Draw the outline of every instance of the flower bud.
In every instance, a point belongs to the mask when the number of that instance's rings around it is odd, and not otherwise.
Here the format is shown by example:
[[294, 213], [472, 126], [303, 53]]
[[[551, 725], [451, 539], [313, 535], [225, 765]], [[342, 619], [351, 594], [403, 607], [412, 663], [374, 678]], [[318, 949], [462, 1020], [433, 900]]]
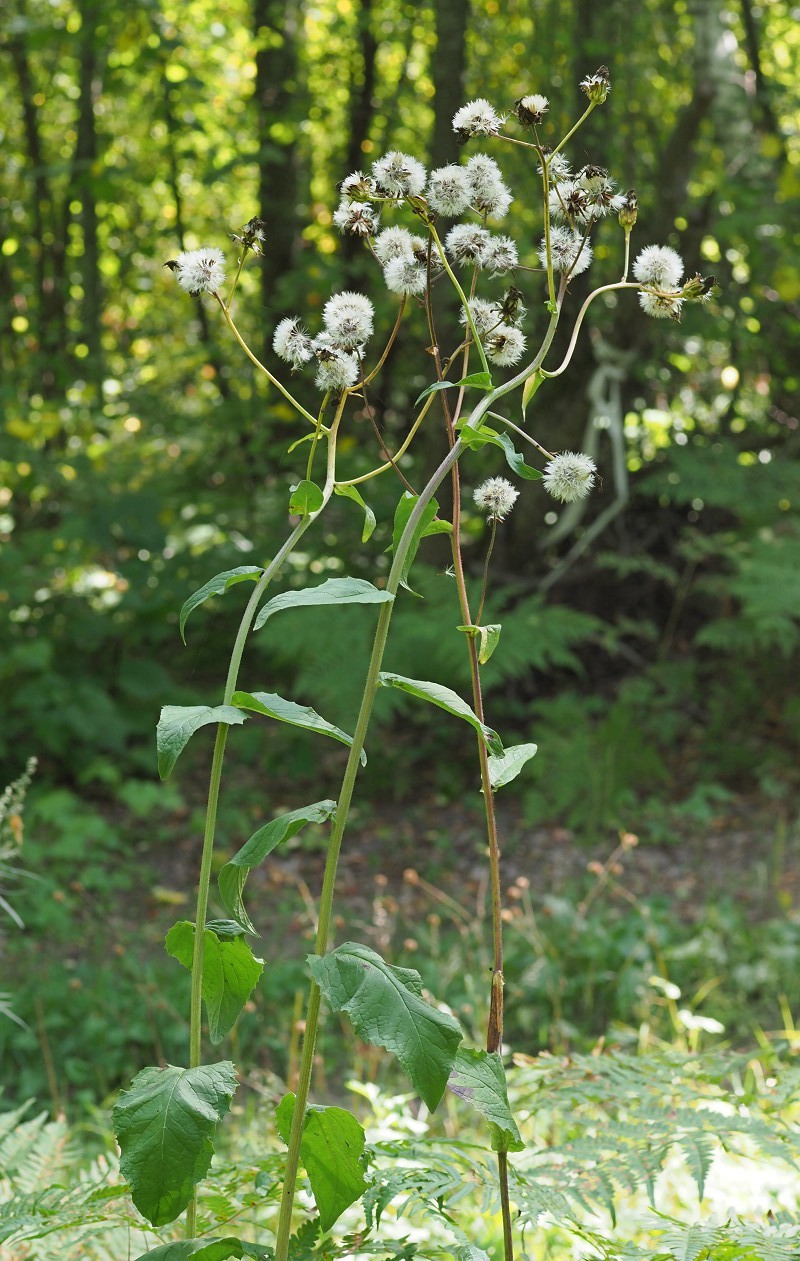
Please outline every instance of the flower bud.
[[634, 189], [630, 189], [625, 195], [625, 199], [618, 216], [620, 224], [626, 232], [630, 232], [637, 220], [638, 214], [638, 198]]
[[611, 89], [609, 79], [609, 72], [607, 67], [603, 65], [593, 74], [585, 77], [580, 84], [581, 89], [593, 104], [600, 104], [604, 103]]

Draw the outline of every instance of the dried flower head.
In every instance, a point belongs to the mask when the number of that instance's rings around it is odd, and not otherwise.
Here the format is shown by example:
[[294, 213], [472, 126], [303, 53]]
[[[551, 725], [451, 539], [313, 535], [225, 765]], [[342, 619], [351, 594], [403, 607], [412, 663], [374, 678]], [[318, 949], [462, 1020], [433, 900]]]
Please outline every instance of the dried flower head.
[[180, 286], [194, 297], [205, 292], [216, 294], [225, 282], [225, 257], [220, 249], [212, 247], [180, 253], [176, 259], [167, 264], [174, 272]]
[[342, 180], [339, 189], [343, 200], [367, 200], [376, 194], [375, 180], [361, 171], [351, 173]]
[[375, 234], [379, 220], [379, 212], [372, 206], [366, 203], [353, 201], [345, 196], [333, 216], [333, 223], [344, 233], [364, 238]]
[[630, 232], [635, 225], [638, 217], [638, 199], [635, 189], [630, 189], [624, 196], [624, 201], [619, 210], [618, 218], [620, 224], [626, 232]]
[[[571, 168], [568, 160], [564, 154], [560, 152], [549, 158], [547, 163], [549, 182], [552, 184], [557, 184], [572, 178]], [[540, 174], [543, 174], [543, 169], [541, 163], [538, 168]], [[549, 154], [549, 149], [542, 150], [546, 156]]]
[[263, 255], [263, 247], [266, 240], [266, 223], [258, 217], [253, 217], [244, 225], [239, 234], [231, 233], [231, 238], [241, 244], [244, 250], [249, 250], [258, 256]]
[[328, 300], [323, 309], [323, 320], [326, 330], [337, 347], [344, 350], [352, 350], [362, 345], [372, 333], [374, 324], [374, 309], [371, 300], [362, 294], [347, 291], [334, 295]]
[[549, 106], [548, 98], [538, 94], [530, 94], [522, 97], [515, 102], [514, 113], [521, 124], [527, 127], [535, 126], [541, 122]]
[[[572, 277], [579, 275], [589, 267], [592, 259], [592, 248], [580, 233], [569, 228], [553, 226], [550, 233], [550, 242], [553, 266], [558, 271], [565, 273], [569, 272]], [[547, 256], [546, 241], [543, 239], [539, 254], [543, 266], [547, 267]]]
[[498, 219], [504, 217], [512, 201], [512, 197], [504, 181], [499, 167], [493, 159], [485, 154], [475, 154], [467, 163], [465, 168], [470, 188], [470, 204], [483, 215], [491, 216]]
[[502, 123], [502, 119], [487, 100], [479, 98], [458, 109], [453, 118], [452, 126], [459, 144], [464, 144], [470, 137], [480, 135], [489, 136], [498, 134]]
[[639, 302], [644, 312], [654, 318], [668, 318], [677, 322], [680, 320], [683, 301], [680, 290], [665, 291], [655, 293], [643, 290], [639, 294]]
[[432, 170], [429, 178], [426, 196], [431, 209], [436, 213], [449, 218], [456, 218], [465, 211], [470, 204], [471, 194], [471, 186], [465, 167], [454, 164]]
[[312, 340], [302, 327], [299, 318], [287, 317], [280, 322], [276, 328], [273, 337], [273, 349], [277, 356], [290, 364], [296, 369], [310, 361], [313, 356], [313, 345]]
[[566, 452], [555, 456], [549, 462], [543, 474], [543, 482], [546, 490], [555, 498], [565, 503], [574, 502], [587, 497], [595, 481], [596, 466], [592, 458], [583, 453]]
[[512, 509], [520, 494], [509, 481], [502, 477], [493, 477], [488, 479], [474, 491], [473, 496], [476, 506], [487, 513], [488, 519], [503, 521]]
[[611, 88], [608, 68], [603, 65], [593, 74], [587, 76], [580, 82], [580, 88], [593, 104], [602, 104], [606, 100]]
[[372, 165], [372, 173], [377, 193], [383, 196], [396, 197], [417, 196], [422, 193], [426, 180], [426, 172], [422, 163], [415, 158], [398, 151], [389, 151]]
[[677, 252], [668, 246], [649, 245], [640, 252], [633, 265], [633, 274], [640, 283], [652, 285], [660, 289], [676, 289], [680, 283], [684, 270], [683, 260]]

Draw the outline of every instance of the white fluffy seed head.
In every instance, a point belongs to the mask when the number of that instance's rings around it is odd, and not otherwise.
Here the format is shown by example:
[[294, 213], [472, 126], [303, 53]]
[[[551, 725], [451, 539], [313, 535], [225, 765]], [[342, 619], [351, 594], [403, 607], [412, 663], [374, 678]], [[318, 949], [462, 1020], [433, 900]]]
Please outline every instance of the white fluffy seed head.
[[414, 248], [414, 238], [409, 230], [399, 226], [392, 226], [381, 231], [377, 236], [373, 244], [374, 253], [383, 267], [392, 259], [404, 256], [412, 256]]
[[372, 174], [378, 194], [391, 197], [417, 196], [421, 194], [425, 186], [426, 172], [423, 164], [413, 157], [398, 151], [390, 151], [375, 162], [372, 167]]
[[515, 243], [509, 236], [492, 235], [486, 243], [482, 255], [482, 265], [490, 274], [498, 274], [506, 272], [518, 266], [519, 261], [517, 248]]
[[679, 291], [661, 292], [657, 294], [643, 291], [639, 293], [639, 302], [644, 312], [654, 318], [667, 318], [680, 321], [683, 302]]
[[[592, 249], [588, 241], [583, 240], [582, 234], [567, 227], [552, 226], [550, 234], [550, 243], [554, 269], [563, 273], [569, 272], [571, 277], [579, 275], [589, 267], [592, 259]], [[546, 240], [542, 240], [539, 256], [543, 266], [547, 266]]]
[[315, 348], [319, 362], [316, 378], [317, 387], [324, 391], [345, 389], [354, 385], [358, 379], [360, 369], [357, 355], [346, 352], [327, 348], [322, 345], [316, 345], [322, 340], [318, 336], [315, 340]]
[[344, 196], [333, 216], [333, 223], [344, 233], [364, 238], [375, 235], [379, 220], [379, 214], [376, 208], [367, 203], [354, 201]]
[[466, 168], [455, 164], [451, 164], [432, 171], [429, 178], [426, 196], [431, 209], [436, 213], [446, 217], [455, 218], [462, 214], [470, 204], [471, 188]]
[[172, 266], [180, 287], [194, 296], [204, 293], [217, 293], [225, 281], [225, 256], [219, 248], [207, 247], [202, 249], [180, 253]]
[[488, 136], [498, 134], [503, 120], [485, 98], [478, 98], [462, 106], [454, 115], [452, 125], [459, 139], [464, 141], [472, 136], [483, 135]]
[[470, 190], [470, 204], [481, 213], [498, 219], [504, 217], [507, 212], [512, 200], [511, 194], [505, 184], [499, 167], [493, 159], [485, 154], [475, 154], [467, 163], [465, 168]]
[[507, 479], [500, 477], [494, 477], [488, 479], [473, 492], [473, 498], [477, 507], [487, 513], [488, 518], [502, 521], [512, 509], [520, 494]]
[[[498, 327], [502, 322], [502, 314], [498, 304], [479, 298], [472, 298], [468, 304], [470, 314], [478, 336], [483, 340], [486, 334]], [[467, 324], [466, 313], [462, 307], [459, 316], [460, 321], [463, 325]]]
[[592, 458], [583, 453], [564, 452], [549, 461], [543, 475], [543, 483], [547, 491], [555, 498], [564, 503], [575, 502], [588, 496], [595, 481], [596, 466]]
[[445, 239], [445, 248], [457, 264], [476, 264], [481, 267], [483, 251], [489, 239], [489, 234], [483, 227], [473, 224], [461, 224], [453, 227], [448, 233]]
[[644, 248], [637, 257], [633, 266], [634, 277], [641, 283], [649, 284], [661, 289], [676, 289], [680, 283], [684, 270], [683, 260], [677, 252], [668, 246], [651, 245]]
[[388, 289], [393, 293], [403, 296], [420, 296], [425, 290], [427, 282], [426, 269], [411, 255], [401, 255], [390, 260], [384, 268], [384, 278]]
[[548, 98], [539, 94], [529, 94], [516, 101], [514, 111], [519, 121], [526, 126], [532, 126], [541, 122], [549, 106]]
[[511, 325], [501, 324], [488, 334], [483, 341], [488, 359], [499, 366], [510, 366], [517, 363], [524, 355], [526, 340], [524, 334], [517, 328]]
[[308, 362], [313, 357], [313, 347], [311, 339], [301, 326], [299, 318], [287, 317], [280, 322], [275, 330], [273, 338], [273, 349], [277, 356], [297, 368]]
[[361, 345], [371, 336], [374, 325], [374, 309], [371, 300], [362, 294], [347, 291], [334, 295], [327, 301], [323, 309], [323, 321], [325, 328], [336, 346], [344, 350], [352, 350]]

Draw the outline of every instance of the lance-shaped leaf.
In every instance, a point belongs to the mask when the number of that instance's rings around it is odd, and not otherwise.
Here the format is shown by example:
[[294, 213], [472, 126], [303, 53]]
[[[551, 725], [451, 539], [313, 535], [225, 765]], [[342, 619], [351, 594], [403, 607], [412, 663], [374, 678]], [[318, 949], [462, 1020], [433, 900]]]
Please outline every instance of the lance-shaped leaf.
[[[346, 1110], [336, 1107], [309, 1107], [305, 1113], [300, 1149], [300, 1159], [308, 1175], [323, 1230], [328, 1231], [348, 1207], [362, 1196], [368, 1185], [363, 1173], [364, 1131], [354, 1116]], [[283, 1098], [276, 1111], [276, 1126], [281, 1137], [288, 1146], [295, 1101], [294, 1093]]]
[[417, 398], [415, 406], [430, 394], [451, 388], [476, 388], [483, 391], [490, 391], [493, 387], [492, 378], [488, 372], [480, 371], [468, 375], [457, 382], [439, 381], [426, 388]]
[[362, 497], [356, 486], [346, 485], [335, 485], [333, 490], [336, 494], [350, 499], [360, 506], [364, 513], [365, 518], [362, 533], [362, 542], [367, 542], [376, 528], [377, 522], [375, 514]]
[[206, 725], [223, 723], [233, 725], [241, 725], [247, 717], [232, 705], [208, 706], [175, 706], [167, 705], [162, 708], [157, 730], [158, 771], [161, 779], [168, 778], [180, 754], [195, 731]]
[[395, 1055], [430, 1110], [434, 1110], [442, 1097], [453, 1063], [457, 1046], [464, 1034], [454, 1018], [425, 1002], [421, 995], [421, 978], [415, 970], [393, 967], [368, 947], [355, 943], [345, 943], [326, 955], [309, 957], [309, 968], [332, 1010], [346, 1011], [357, 1034], [368, 1043], [385, 1047]]
[[233, 1063], [225, 1062], [188, 1069], [172, 1066], [162, 1069], [149, 1067], [137, 1074], [128, 1090], [121, 1093], [113, 1110], [114, 1129], [121, 1151], [120, 1170], [130, 1186], [133, 1203], [152, 1226], [162, 1226], [174, 1220], [187, 1207], [195, 1186], [205, 1175], [211, 1162], [216, 1125], [228, 1111], [237, 1083]]
[[473, 711], [461, 697], [451, 689], [433, 682], [411, 679], [391, 673], [382, 672], [379, 676], [379, 682], [381, 686], [393, 687], [425, 700], [468, 722], [483, 738], [491, 753], [502, 754], [503, 748], [500, 738], [496, 732], [480, 721]]
[[[204, 933], [202, 992], [209, 1024], [209, 1034], [212, 1044], [217, 1045], [232, 1028], [250, 996], [263, 971], [263, 960], [255, 958], [243, 936], [220, 936], [208, 926]], [[167, 951], [191, 972], [193, 963], [195, 925], [188, 921], [180, 921], [168, 931], [165, 942]]]
[[451, 1090], [470, 1104], [490, 1122], [493, 1151], [521, 1151], [525, 1148], [509, 1105], [504, 1068], [499, 1055], [482, 1050], [460, 1047], [457, 1052], [453, 1069], [448, 1083]]
[[273, 1249], [243, 1242], [233, 1236], [221, 1239], [204, 1239], [184, 1240], [166, 1244], [139, 1256], [135, 1261], [227, 1261], [231, 1258], [235, 1259], [252, 1258], [256, 1261], [268, 1261], [273, 1255]]
[[545, 379], [544, 375], [540, 369], [536, 369], [526, 380], [523, 388], [522, 403], [522, 412], [524, 417], [529, 403]]
[[527, 480], [537, 480], [542, 478], [542, 472], [536, 468], [527, 464], [522, 455], [517, 452], [509, 435], [505, 433], [501, 433], [484, 425], [479, 429], [471, 429], [464, 420], [460, 435], [465, 446], [469, 449], [478, 450], [487, 445], [493, 445], [502, 449], [507, 463], [516, 474]]
[[185, 644], [185, 627], [188, 617], [193, 610], [212, 596], [224, 593], [231, 586], [237, 583], [248, 580], [258, 581], [264, 571], [258, 566], [241, 566], [230, 570], [219, 573], [191, 595], [182, 606], [179, 617], [179, 625], [181, 637]]
[[331, 799], [325, 799], [277, 817], [255, 832], [230, 861], [223, 866], [218, 875], [219, 892], [224, 906], [233, 919], [247, 931], [252, 933], [256, 931], [244, 907], [242, 897], [245, 883], [252, 868], [258, 865], [279, 845], [297, 834], [309, 823], [323, 823], [333, 816], [337, 803]]
[[259, 630], [274, 613], [290, 608], [346, 604], [376, 604], [390, 602], [394, 598], [389, 592], [380, 590], [366, 580], [349, 578], [330, 579], [315, 587], [286, 592], [270, 600], [260, 611], [254, 624], [254, 630]]
[[292, 488], [289, 504], [289, 513], [303, 517], [310, 515], [318, 511], [323, 506], [324, 496], [320, 487], [313, 482], [304, 480]]
[[490, 755], [488, 761], [490, 780], [493, 789], [497, 789], [509, 783], [517, 777], [528, 760], [535, 756], [538, 746], [532, 743], [525, 743], [508, 748], [498, 755]]
[[485, 664], [492, 656], [499, 642], [502, 624], [489, 624], [485, 626], [469, 625], [460, 625], [456, 628], [474, 638], [479, 638], [478, 657], [479, 664]]
[[[400, 576], [400, 584], [409, 590], [407, 580], [422, 538], [433, 534], [452, 531], [451, 523], [435, 519], [439, 506], [435, 499], [431, 499], [425, 507], [413, 533]], [[392, 552], [396, 551], [405, 528], [420, 497], [405, 491], [397, 505], [393, 526]]]
[[[348, 746], [352, 745], [354, 739], [345, 732], [327, 721], [310, 707], [298, 705], [275, 694], [236, 691], [232, 698], [233, 705], [259, 713], [285, 723], [328, 736]], [[362, 765], [366, 765], [366, 754], [362, 748], [360, 759]]]

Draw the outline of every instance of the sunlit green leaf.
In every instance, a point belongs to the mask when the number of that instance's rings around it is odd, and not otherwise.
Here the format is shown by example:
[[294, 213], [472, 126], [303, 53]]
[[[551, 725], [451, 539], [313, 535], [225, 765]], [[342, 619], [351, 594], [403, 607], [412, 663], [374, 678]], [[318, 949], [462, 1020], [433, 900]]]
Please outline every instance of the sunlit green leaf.
[[205, 725], [223, 723], [231, 725], [241, 725], [245, 720], [245, 715], [232, 705], [210, 706], [168, 706], [162, 708], [157, 730], [158, 771], [162, 779], [168, 778], [180, 754], [196, 730]]
[[453, 1092], [469, 1103], [490, 1122], [493, 1151], [521, 1151], [525, 1147], [509, 1106], [504, 1068], [499, 1055], [482, 1050], [459, 1047], [448, 1083]]
[[[300, 1150], [300, 1159], [308, 1175], [323, 1230], [329, 1230], [348, 1207], [362, 1196], [368, 1185], [363, 1173], [364, 1131], [354, 1116], [346, 1110], [336, 1107], [309, 1107], [305, 1113]], [[295, 1102], [294, 1093], [283, 1098], [276, 1111], [276, 1126], [281, 1137], [288, 1145]]]
[[283, 593], [269, 601], [260, 611], [255, 621], [253, 629], [258, 630], [277, 612], [290, 608], [358, 604], [379, 604], [392, 601], [394, 597], [389, 593], [376, 587], [365, 579], [347, 578], [329, 579], [317, 586]]
[[493, 387], [492, 378], [488, 372], [480, 371], [468, 375], [457, 382], [439, 381], [426, 388], [418, 397], [415, 402], [415, 407], [426, 397], [432, 393], [451, 388], [476, 388], [483, 391], [490, 391]]
[[[204, 934], [202, 997], [205, 1004], [209, 1027], [209, 1036], [212, 1044], [217, 1045], [233, 1027], [263, 971], [263, 961], [255, 958], [244, 936], [221, 937], [208, 926]], [[168, 931], [165, 942], [167, 951], [191, 972], [193, 964], [195, 925], [188, 921], [180, 921]]]
[[362, 508], [365, 518], [362, 533], [362, 542], [367, 542], [376, 527], [377, 522], [374, 512], [364, 500], [356, 486], [335, 484], [334, 489], [335, 494], [351, 499]]
[[[352, 737], [320, 716], [317, 712], [310, 707], [298, 705], [277, 695], [260, 692], [251, 694], [243, 691], [236, 691], [232, 698], [233, 705], [243, 709], [247, 709], [275, 719], [282, 722], [328, 736], [348, 746], [352, 745]], [[361, 758], [362, 765], [366, 763], [366, 755], [362, 749]]]
[[268, 1261], [273, 1255], [272, 1249], [243, 1242], [233, 1237], [227, 1237], [222, 1239], [205, 1239], [183, 1240], [166, 1244], [140, 1255], [135, 1261], [226, 1261], [233, 1259], [252, 1258], [256, 1261]]
[[304, 479], [292, 489], [289, 504], [289, 512], [293, 515], [304, 517], [319, 511], [324, 502], [324, 496], [320, 487], [313, 482]]
[[503, 747], [499, 736], [495, 731], [480, 721], [473, 711], [462, 698], [450, 688], [429, 681], [417, 680], [386, 672], [379, 674], [379, 682], [381, 686], [392, 687], [429, 702], [466, 721], [483, 737], [490, 752], [497, 754], [502, 753]]
[[513, 781], [518, 775], [527, 761], [534, 757], [537, 751], [537, 744], [527, 743], [509, 747], [499, 754], [489, 756], [488, 760], [491, 785], [493, 789], [497, 789]]
[[212, 596], [224, 593], [230, 586], [246, 580], [258, 581], [264, 571], [258, 566], [241, 566], [218, 574], [190, 596], [182, 606], [179, 617], [179, 626], [181, 637], [185, 644], [185, 627], [188, 617], [193, 610]]

